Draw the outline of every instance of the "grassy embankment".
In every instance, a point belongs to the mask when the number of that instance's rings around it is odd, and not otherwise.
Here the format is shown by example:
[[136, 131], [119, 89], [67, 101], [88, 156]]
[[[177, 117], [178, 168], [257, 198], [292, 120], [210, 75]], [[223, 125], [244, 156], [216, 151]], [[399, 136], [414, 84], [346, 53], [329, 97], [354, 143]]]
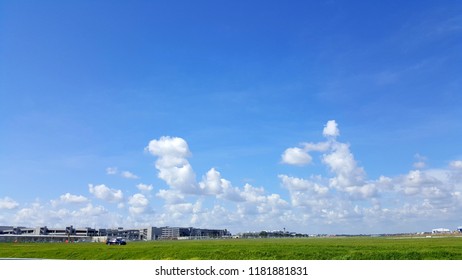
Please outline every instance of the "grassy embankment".
[[124, 246], [108, 246], [102, 243], [76, 243], [72, 244], [60, 243], [0, 243], [0, 258], [33, 258], [83, 260], [112, 259], [135, 260], [163, 260], [168, 259], [185, 260], [192, 259], [231, 260], [337, 260], [419, 260], [423, 259], [452, 260], [462, 260], [462, 238], [451, 237], [447, 238], [412, 238], [398, 239], [366, 237], [362, 238], [324, 238], [290, 239], [220, 240], [131, 242]]

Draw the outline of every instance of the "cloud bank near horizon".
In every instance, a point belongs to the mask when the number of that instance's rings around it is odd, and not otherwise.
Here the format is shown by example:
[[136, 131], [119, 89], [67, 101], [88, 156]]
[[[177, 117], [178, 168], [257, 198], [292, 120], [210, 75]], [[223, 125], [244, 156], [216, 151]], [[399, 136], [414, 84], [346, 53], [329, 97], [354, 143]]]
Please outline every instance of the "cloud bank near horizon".
[[[318, 158], [327, 171], [323, 174], [313, 174], [302, 178], [282, 173], [273, 175], [282, 188], [277, 192], [247, 183], [242, 186], [237, 186], [227, 179], [214, 166], [201, 176], [197, 176], [189, 160], [192, 155], [186, 140], [178, 137], [165, 136], [151, 140], [145, 150], [154, 157], [157, 176], [166, 184], [162, 188], [140, 182], [131, 189], [117, 189], [104, 184], [88, 184], [88, 194], [65, 193], [56, 199], [45, 202], [38, 200], [24, 205], [9, 197], [0, 198], [0, 224], [33, 226], [40, 225], [59, 226], [71, 224], [78, 226], [118, 226], [131, 227], [159, 225], [227, 228], [236, 231], [275, 229], [286, 228], [305, 233], [363, 233], [429, 230], [440, 225], [457, 227], [461, 222], [459, 214], [462, 210], [462, 160], [451, 161], [446, 167], [435, 169], [425, 169], [424, 156], [417, 155], [415, 169], [394, 177], [384, 176], [369, 180], [365, 168], [359, 165], [352, 152], [349, 144], [339, 141], [340, 130], [336, 120], [328, 120], [323, 129], [324, 142], [307, 142], [285, 149], [281, 155], [280, 163], [309, 172], [310, 166]], [[119, 175], [128, 179], [140, 180], [134, 173], [111, 167], [105, 171], [110, 175]]]

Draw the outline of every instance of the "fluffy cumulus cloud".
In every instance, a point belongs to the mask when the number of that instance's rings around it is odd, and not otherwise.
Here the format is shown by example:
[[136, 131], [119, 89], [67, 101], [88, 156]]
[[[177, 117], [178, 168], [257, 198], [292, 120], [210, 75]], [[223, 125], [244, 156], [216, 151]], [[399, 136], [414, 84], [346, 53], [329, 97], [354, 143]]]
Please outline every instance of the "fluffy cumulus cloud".
[[119, 190], [112, 189], [103, 184], [94, 186], [95, 185], [89, 184], [89, 192], [99, 199], [104, 200], [108, 202], [119, 202], [123, 200], [123, 191]]
[[339, 131], [338, 126], [335, 120], [329, 120], [326, 124], [323, 130], [323, 135], [327, 137], [335, 137], [339, 136], [340, 132]]
[[[257, 187], [247, 184], [241, 187], [235, 186], [228, 180], [222, 177], [221, 173], [215, 168], [211, 168], [202, 176], [202, 180], [196, 181], [195, 173], [186, 158], [191, 155], [186, 141], [180, 138], [172, 137], [161, 137], [160, 139], [151, 141], [147, 149], [158, 158], [155, 165], [160, 179], [164, 180], [169, 188], [159, 190], [155, 196], [164, 200], [164, 207], [165, 213], [171, 219], [188, 224], [199, 225], [204, 221], [217, 220], [217, 225], [227, 224], [232, 225], [238, 221], [255, 223], [255, 219], [259, 219], [259, 224], [263, 227], [264, 221], [273, 220], [284, 212], [290, 211], [290, 204], [278, 194], [267, 193], [263, 187]], [[187, 166], [187, 172], [181, 176], [175, 168], [183, 168]], [[223, 214], [219, 219], [214, 217], [219, 213]], [[214, 205], [212, 208], [207, 207], [212, 201]]]
[[61, 204], [76, 204], [85, 203], [89, 201], [89, 199], [81, 195], [75, 195], [68, 193], [61, 195], [58, 200], [51, 200], [51, 204], [54, 206], [57, 206]]
[[73, 195], [69, 193], [67, 193], [65, 194], [60, 196], [60, 201], [66, 203], [83, 203], [88, 202], [88, 199], [85, 197], [81, 195]]
[[303, 143], [298, 147], [287, 148], [284, 152], [281, 157], [282, 158], [281, 162], [285, 164], [292, 165], [303, 166], [308, 164], [312, 162], [312, 156], [308, 153], [313, 152], [321, 152], [327, 150], [330, 146], [328, 142], [321, 142], [319, 143]]
[[164, 189], [162, 189], [155, 195], [158, 197], [162, 199], [168, 204], [176, 204], [183, 203], [185, 200], [186, 195], [177, 190], [173, 190], [169, 189], [168, 190]]
[[[358, 164], [349, 144], [339, 141], [340, 131], [339, 126], [335, 120], [329, 120], [321, 131], [326, 141], [318, 142], [304, 142], [295, 147], [288, 148], [281, 154], [281, 162], [288, 165], [307, 166], [316, 159], [325, 166], [325, 173], [321, 175], [313, 175], [303, 178], [285, 174], [278, 175], [282, 188], [280, 193], [268, 193], [264, 187], [256, 187], [246, 183], [243, 187], [235, 186], [215, 168], [209, 169], [197, 182], [195, 173], [187, 158], [192, 155], [184, 138], [164, 137], [150, 142], [147, 150], [157, 157], [156, 166], [159, 178], [165, 181], [169, 188], [159, 190], [156, 196], [164, 200], [164, 215], [171, 213], [182, 222], [197, 223], [202, 219], [214, 220], [218, 212], [222, 216], [216, 224], [240, 225], [249, 224], [254, 228], [265, 228], [284, 225], [305, 229], [307, 225], [313, 230], [345, 229], [345, 231], [358, 232], [358, 226], [365, 231], [393, 231], [393, 225], [396, 229], [411, 224], [410, 220], [418, 224], [423, 219], [434, 219], [444, 213], [455, 213], [457, 209], [461, 210], [462, 188], [462, 161], [452, 161], [448, 167], [438, 170], [426, 170], [425, 160], [424, 156], [416, 155], [416, 170], [412, 170], [405, 174], [393, 177], [381, 176], [377, 179], [368, 179], [365, 169]], [[314, 157], [315, 152], [320, 156]]]
[[137, 193], [129, 198], [128, 202], [129, 206], [129, 210], [131, 214], [142, 214], [146, 209], [149, 203], [149, 201], [143, 194], [139, 193]]
[[42, 205], [38, 202], [35, 202], [30, 205], [24, 207], [18, 210], [13, 219], [14, 224], [19, 225], [38, 225], [47, 224], [45, 223], [54, 217], [43, 215], [47, 212], [47, 208]]
[[221, 174], [213, 168], [211, 168], [203, 178], [202, 182], [199, 185], [201, 190], [206, 193], [211, 194], [221, 194], [223, 191], [223, 185], [228, 184], [230, 183], [221, 178]]
[[287, 164], [296, 165], [301, 165], [299, 166], [305, 165], [311, 162], [312, 161], [312, 157], [310, 156], [306, 150], [296, 147], [292, 148], [290, 148], [286, 149], [282, 156], [282, 162]]
[[[287, 229], [309, 233], [363, 233], [429, 230], [433, 226], [457, 226], [461, 223], [459, 214], [462, 210], [462, 160], [453, 160], [443, 168], [427, 169], [426, 158], [416, 154], [414, 169], [395, 176], [380, 176], [375, 179], [368, 178], [366, 171], [356, 160], [350, 144], [340, 141], [340, 130], [336, 120], [329, 120], [319, 132], [325, 139], [320, 142], [303, 142], [282, 151], [280, 162], [289, 165], [285, 170], [291, 171], [290, 165], [295, 165], [294, 172], [302, 170], [306, 176], [296, 176], [292, 174], [273, 174], [276, 181], [271, 192], [264, 186], [251, 184], [235, 185], [215, 167], [208, 168], [206, 172], [198, 177], [188, 159], [192, 156], [187, 142], [182, 138], [166, 136], [150, 141], [146, 149], [155, 159], [155, 174], [166, 184], [154, 192], [153, 185], [140, 183], [136, 185], [136, 193], [130, 193], [130, 189], [114, 189], [104, 184], [87, 186], [88, 196], [66, 193], [54, 200], [21, 204], [9, 197], [0, 198], [1, 221], [26, 226], [46, 225], [53, 226], [66, 226], [70, 224], [77, 226], [112, 227], [165, 226], [188, 226], [226, 228], [232, 231]], [[107, 174], [124, 177], [124, 173], [113, 167], [106, 170]], [[322, 174], [313, 174], [309, 171], [314, 167]], [[319, 171], [319, 165], [324, 166], [324, 171]]]
[[370, 197], [374, 195], [373, 187], [369, 185], [365, 182], [365, 173], [362, 167], [359, 167], [353, 155], [350, 151], [349, 144], [334, 142], [331, 145], [331, 149], [329, 153], [323, 155], [323, 162], [329, 169], [333, 175], [329, 180], [329, 186], [332, 188], [349, 193], [353, 195], [358, 195], [364, 197]]
[[94, 204], [90, 202], [73, 204], [57, 204], [52, 201], [48, 202], [35, 201], [35, 202], [18, 207], [17, 211], [8, 219], [8, 225], [32, 227], [41, 226], [45, 225], [49, 227], [63, 227], [73, 225], [76, 227], [114, 227], [123, 226], [125, 220], [122, 215], [109, 210], [101, 205]]
[[108, 213], [108, 210], [104, 208], [104, 207], [100, 205], [94, 206], [93, 204], [89, 203], [84, 207], [74, 211], [70, 212], [70, 214], [74, 217], [91, 217], [100, 216], [104, 215]]
[[[415, 157], [417, 161], [414, 165], [415, 169], [405, 174], [393, 177], [382, 176], [374, 180], [368, 180], [364, 168], [359, 166], [348, 144], [340, 142], [336, 138], [341, 134], [336, 121], [328, 121], [322, 132], [327, 141], [319, 143], [304, 143], [300, 148], [306, 153], [314, 151], [321, 152], [321, 163], [325, 165], [328, 176], [317, 175], [306, 178], [300, 178], [282, 174], [278, 176], [282, 186], [289, 191], [292, 207], [304, 214], [306, 221], [315, 224], [345, 225], [345, 229], [353, 224], [359, 226], [366, 231], [373, 229], [385, 232], [402, 227], [418, 226], [418, 223], [434, 221], [436, 223], [443, 217], [449, 220], [458, 220], [456, 213], [462, 210], [460, 202], [462, 165], [462, 161], [452, 161], [447, 168], [424, 170], [426, 158], [417, 154]], [[320, 149], [309, 149], [316, 146]]]
[[285, 175], [278, 175], [281, 181], [283, 186], [290, 190], [298, 193], [299, 194], [306, 193], [313, 197], [321, 197], [326, 195], [329, 191], [328, 187], [322, 185], [322, 183], [315, 182], [314, 180], [307, 180], [302, 178], [292, 177]]
[[211, 168], [206, 174], [203, 178], [199, 185], [201, 192], [205, 195], [214, 195], [218, 198], [233, 201], [243, 201], [240, 190], [236, 187], [232, 186], [231, 182], [221, 177], [221, 173], [216, 170], [215, 168]]
[[164, 136], [157, 140], [156, 139], [151, 141], [146, 149], [153, 155], [158, 157], [155, 165], [158, 170], [158, 177], [166, 182], [171, 187], [187, 193], [197, 193], [198, 190], [196, 182], [196, 177], [191, 165], [187, 159], [191, 154], [188, 145], [185, 140], [181, 138]]

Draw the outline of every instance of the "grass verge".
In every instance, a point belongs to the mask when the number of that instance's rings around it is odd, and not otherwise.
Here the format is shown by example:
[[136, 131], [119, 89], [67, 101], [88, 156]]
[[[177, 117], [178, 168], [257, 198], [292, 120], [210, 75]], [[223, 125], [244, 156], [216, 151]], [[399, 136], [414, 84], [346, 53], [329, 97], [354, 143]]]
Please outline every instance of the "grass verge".
[[412, 238], [396, 239], [364, 237], [360, 238], [318, 238], [296, 239], [250, 239], [228, 240], [174, 241], [131, 242], [124, 246], [108, 246], [102, 243], [0, 243], [0, 258], [30, 258], [53, 259], [86, 260], [179, 260], [199, 259], [216, 260], [422, 260], [426, 259], [435, 260], [462, 260], [462, 238]]

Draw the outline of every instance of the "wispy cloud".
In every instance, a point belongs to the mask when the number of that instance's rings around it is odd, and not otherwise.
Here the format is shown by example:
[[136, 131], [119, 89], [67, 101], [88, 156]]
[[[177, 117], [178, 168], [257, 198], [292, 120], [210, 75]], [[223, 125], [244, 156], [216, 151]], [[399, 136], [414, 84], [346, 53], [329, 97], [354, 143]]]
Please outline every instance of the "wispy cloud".
[[111, 175], [118, 175], [124, 178], [131, 179], [139, 179], [139, 176], [138, 176], [133, 173], [129, 171], [119, 171], [117, 167], [108, 167], [106, 170], [106, 174]]
[[19, 203], [12, 199], [8, 197], [3, 197], [5, 198], [0, 198], [0, 209], [9, 209], [9, 210], [17, 208], [19, 205]]

